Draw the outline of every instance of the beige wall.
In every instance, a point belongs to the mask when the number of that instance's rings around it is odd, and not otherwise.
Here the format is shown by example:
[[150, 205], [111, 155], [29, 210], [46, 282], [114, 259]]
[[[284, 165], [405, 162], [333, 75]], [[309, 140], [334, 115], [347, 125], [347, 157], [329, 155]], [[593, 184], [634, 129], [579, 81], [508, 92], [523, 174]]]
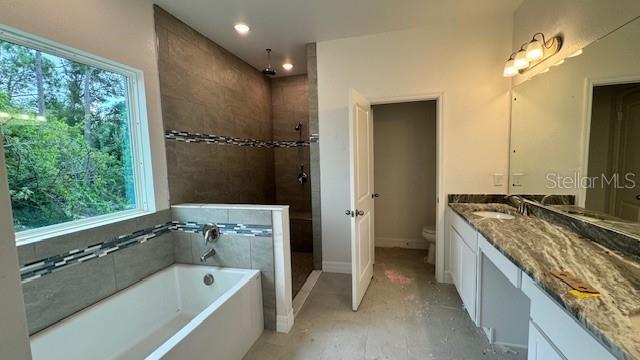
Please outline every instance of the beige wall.
[[[350, 233], [349, 218], [343, 214], [349, 207], [348, 104], [349, 88], [354, 88], [370, 99], [443, 94], [442, 113], [443, 154], [444, 160], [441, 170], [444, 180], [439, 191], [440, 198], [438, 230], [442, 237], [444, 206], [444, 193], [504, 193], [507, 186], [493, 186], [492, 173], [507, 173], [509, 121], [509, 98], [510, 80], [502, 77], [504, 58], [511, 48], [512, 37], [511, 14], [497, 14], [493, 17], [461, 22], [452, 21], [424, 28], [322, 42], [317, 43], [321, 177], [323, 258], [326, 268], [350, 270]], [[443, 279], [444, 263], [440, 262], [437, 271], [439, 279]], [[439, 246], [439, 252], [444, 251], [444, 246]]]
[[32, 34], [136, 68], [144, 72], [146, 100], [148, 117], [156, 200], [156, 206], [160, 209], [168, 208], [168, 192], [160, 101], [152, 3], [146, 0], [133, 1], [123, 0], [104, 1], [98, 0], [70, 0], [63, 2], [52, 0], [11, 0], [0, 3], [0, 23], [7, 25]]
[[[271, 140], [273, 136], [271, 117], [271, 93], [269, 81], [258, 71], [160, 8], [156, 8], [156, 25], [158, 37], [160, 85], [162, 97], [162, 108], [165, 129], [264, 140]], [[169, 185], [172, 204], [191, 202], [218, 203], [250, 203], [270, 204], [275, 200], [273, 149], [199, 143], [187, 143], [168, 140], [166, 144]]]
[[[560, 52], [533, 70], [522, 76], [517, 76], [514, 80], [514, 84], [518, 84], [545, 69], [569, 55], [607, 34], [636, 17], [640, 16], [640, 1], [634, 0], [617, 0], [613, 1], [599, 0], [525, 0], [516, 11], [514, 15], [513, 50], [517, 49], [525, 42], [529, 41], [534, 33], [541, 32], [548, 36], [560, 34], [564, 37], [564, 45]], [[504, 53], [505, 59], [510, 53]]]
[[[0, 203], [2, 207], [0, 211], [0, 284], [0, 310], [0, 355], [0, 359], [14, 359], [19, 360], [31, 358], [30, 348], [27, 328], [25, 308], [20, 280], [18, 260], [11, 212], [10, 203], [4, 157], [4, 150], [0, 145]], [[0, 133], [0, 143], [2, 143], [2, 137]]]
[[423, 225], [436, 225], [436, 101], [426, 101], [379, 105], [373, 105], [374, 147], [374, 180], [375, 192], [382, 195], [375, 202], [375, 227], [376, 243], [383, 244], [423, 241], [421, 234]]

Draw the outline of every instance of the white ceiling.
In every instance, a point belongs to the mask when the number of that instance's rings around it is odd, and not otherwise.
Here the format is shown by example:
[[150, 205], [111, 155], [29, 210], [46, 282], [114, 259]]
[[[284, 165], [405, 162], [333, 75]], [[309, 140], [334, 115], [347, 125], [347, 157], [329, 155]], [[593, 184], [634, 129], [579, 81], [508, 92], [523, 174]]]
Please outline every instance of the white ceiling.
[[[157, 4], [212, 40], [261, 71], [266, 65], [265, 48], [273, 48], [272, 59], [277, 68], [279, 76], [306, 73], [305, 48], [306, 43], [394, 31], [436, 24], [446, 21], [467, 21], [488, 16], [505, 16], [510, 19], [522, 0], [154, 0]], [[252, 29], [247, 36], [239, 36], [232, 26], [238, 22], [247, 23]], [[295, 67], [292, 72], [285, 72], [280, 66], [285, 61], [291, 61]]]

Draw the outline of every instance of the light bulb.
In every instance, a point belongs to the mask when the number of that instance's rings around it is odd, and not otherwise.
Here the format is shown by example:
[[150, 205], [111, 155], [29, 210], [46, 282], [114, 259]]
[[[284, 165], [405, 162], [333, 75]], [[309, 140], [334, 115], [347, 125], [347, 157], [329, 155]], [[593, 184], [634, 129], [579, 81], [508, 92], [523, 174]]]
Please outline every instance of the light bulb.
[[289, 71], [293, 69], [294, 65], [290, 63], [284, 63], [282, 66], [284, 70]]
[[514, 59], [514, 64], [513, 66], [518, 70], [524, 69], [528, 67], [529, 65], [529, 60], [527, 60], [526, 53], [524, 50], [520, 50], [516, 55]]
[[514, 67], [514, 61], [513, 59], [509, 59], [505, 64], [503, 72], [503, 76], [506, 77], [512, 77], [518, 74], [518, 70]]
[[243, 23], [238, 23], [234, 25], [234, 29], [240, 34], [243, 35], [247, 34], [250, 30], [250, 27], [247, 25]]
[[542, 58], [544, 54], [544, 52], [542, 44], [539, 40], [533, 40], [527, 45], [526, 50], [526, 58], [530, 61], [534, 61], [538, 60]]

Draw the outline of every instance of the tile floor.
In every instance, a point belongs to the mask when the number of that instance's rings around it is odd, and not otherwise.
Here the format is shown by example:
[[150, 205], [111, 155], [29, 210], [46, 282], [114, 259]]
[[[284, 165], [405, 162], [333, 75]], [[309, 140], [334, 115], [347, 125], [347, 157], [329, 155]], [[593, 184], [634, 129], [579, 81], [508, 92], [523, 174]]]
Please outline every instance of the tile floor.
[[415, 250], [378, 248], [373, 280], [358, 312], [351, 312], [350, 275], [323, 273], [295, 321], [295, 325], [289, 334], [280, 334], [266, 330], [244, 358], [248, 359], [347, 359], [351, 360], [364, 359], [526, 359], [526, 354], [490, 346], [462, 308], [460, 300], [453, 286], [437, 284], [434, 277], [434, 267], [424, 262], [425, 251]]
[[294, 298], [305, 283], [308, 276], [313, 270], [313, 253], [305, 252], [292, 252], [291, 255], [292, 277], [292, 294]]

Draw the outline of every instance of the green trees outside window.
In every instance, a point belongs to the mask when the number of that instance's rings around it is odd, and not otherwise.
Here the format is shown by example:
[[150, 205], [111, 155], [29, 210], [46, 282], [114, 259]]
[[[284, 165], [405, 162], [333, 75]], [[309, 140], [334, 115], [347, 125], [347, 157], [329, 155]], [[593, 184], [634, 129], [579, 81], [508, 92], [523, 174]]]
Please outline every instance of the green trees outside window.
[[0, 130], [2, 134], [14, 222], [16, 232], [137, 208], [131, 144], [128, 98], [128, 78], [122, 75], [4, 41], [0, 41]]

